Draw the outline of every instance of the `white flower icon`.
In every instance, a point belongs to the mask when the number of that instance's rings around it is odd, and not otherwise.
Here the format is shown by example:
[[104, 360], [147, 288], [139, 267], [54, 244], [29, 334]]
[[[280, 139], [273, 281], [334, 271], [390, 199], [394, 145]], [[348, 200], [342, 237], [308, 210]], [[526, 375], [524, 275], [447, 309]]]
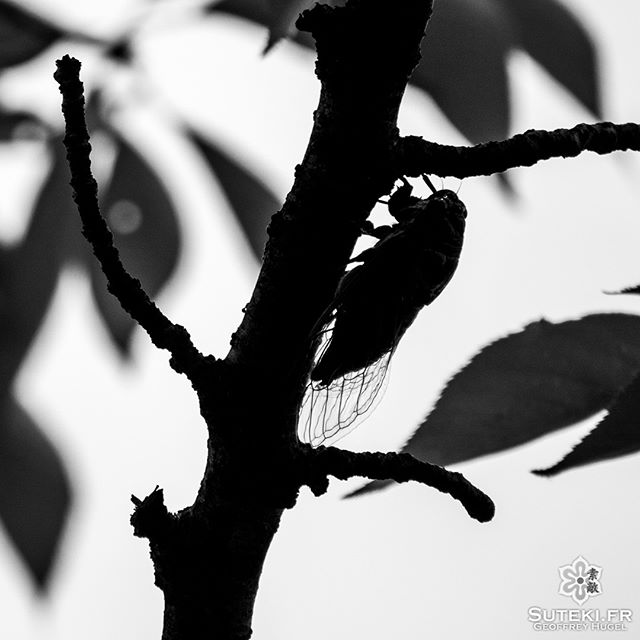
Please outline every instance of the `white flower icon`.
[[559, 572], [561, 580], [559, 591], [560, 594], [572, 598], [577, 604], [582, 605], [591, 597], [599, 595], [603, 592], [600, 582], [602, 568], [586, 561], [582, 556], [578, 556], [571, 564], [565, 565], [559, 568]]

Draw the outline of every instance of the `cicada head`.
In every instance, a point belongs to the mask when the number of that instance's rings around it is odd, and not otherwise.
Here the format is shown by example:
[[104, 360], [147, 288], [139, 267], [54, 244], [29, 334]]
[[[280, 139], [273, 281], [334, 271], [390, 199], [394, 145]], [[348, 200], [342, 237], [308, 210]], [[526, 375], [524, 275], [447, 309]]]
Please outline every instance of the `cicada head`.
[[459, 255], [463, 242], [467, 213], [465, 205], [452, 190], [438, 190], [422, 202], [419, 206], [414, 206], [415, 216], [411, 224], [414, 230], [428, 242], [427, 249], [438, 251], [453, 257]]
[[467, 216], [467, 211], [465, 205], [454, 191], [448, 189], [444, 189], [435, 192], [425, 200], [428, 203], [433, 203], [433, 205], [437, 205], [443, 213], [444, 217], [465, 220]]

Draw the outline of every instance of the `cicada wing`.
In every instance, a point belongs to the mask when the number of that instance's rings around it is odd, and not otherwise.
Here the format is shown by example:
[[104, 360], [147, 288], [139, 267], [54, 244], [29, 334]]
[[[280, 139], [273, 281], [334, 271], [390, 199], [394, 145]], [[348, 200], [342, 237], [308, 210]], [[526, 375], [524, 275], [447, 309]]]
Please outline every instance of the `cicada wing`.
[[[298, 421], [300, 439], [316, 447], [329, 442], [334, 442], [348, 434], [365, 419], [377, 404], [385, 387], [392, 351], [391, 349], [375, 362], [357, 371], [348, 373], [325, 385], [318, 381], [310, 381], [305, 392]], [[318, 362], [329, 347], [333, 331], [333, 322], [324, 329], [319, 337], [320, 342], [314, 357], [314, 365]]]

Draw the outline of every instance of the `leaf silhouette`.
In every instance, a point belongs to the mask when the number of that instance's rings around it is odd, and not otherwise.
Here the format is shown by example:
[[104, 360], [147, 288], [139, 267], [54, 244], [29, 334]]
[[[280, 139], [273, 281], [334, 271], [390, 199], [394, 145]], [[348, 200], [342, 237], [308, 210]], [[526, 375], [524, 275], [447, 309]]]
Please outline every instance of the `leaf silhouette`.
[[[114, 236], [114, 242], [119, 251], [124, 266], [132, 275], [140, 280], [144, 289], [152, 297], [158, 293], [174, 272], [179, 256], [181, 245], [181, 236], [174, 205], [164, 185], [153, 169], [139, 152], [114, 130], [108, 130], [116, 143], [116, 158], [108, 187], [101, 192], [101, 210]], [[129, 357], [132, 334], [136, 324], [107, 290], [106, 280], [96, 259], [88, 255], [87, 266], [90, 274], [93, 298], [114, 345], [124, 359]]]
[[596, 117], [601, 118], [601, 102], [595, 46], [585, 28], [574, 14], [558, 0], [497, 0], [506, 14], [511, 15], [514, 23], [518, 26], [519, 45], [582, 103]]
[[610, 459], [634, 453], [640, 450], [640, 376], [636, 376], [615, 400], [609, 411], [596, 427], [561, 460], [550, 468], [532, 471], [537, 475], [546, 476], [552, 476], [566, 470], [591, 463]]
[[43, 594], [46, 589], [71, 503], [71, 487], [65, 467], [56, 449], [25, 410], [8, 395], [4, 395], [0, 403], [0, 519], [27, 569], [38, 590]]
[[[551, 323], [543, 320], [529, 324], [525, 329], [489, 344], [476, 354], [467, 365], [452, 377], [431, 412], [402, 449], [420, 459], [441, 465], [449, 465], [508, 449], [582, 420], [609, 406], [621, 388], [628, 384], [640, 370], [640, 316], [613, 313], [589, 315], [573, 321]], [[374, 482], [356, 491], [353, 495], [381, 488], [386, 483]]]
[[50, 23], [21, 7], [16, 3], [5, 0], [0, 0], [0, 69], [22, 63], [37, 55], [62, 35], [62, 31]]
[[212, 142], [205, 139], [193, 131], [188, 131], [187, 135], [201, 153], [203, 158], [219, 181], [221, 187], [257, 258], [261, 259], [267, 237], [266, 231], [270, 218], [281, 207], [281, 202], [262, 181]]

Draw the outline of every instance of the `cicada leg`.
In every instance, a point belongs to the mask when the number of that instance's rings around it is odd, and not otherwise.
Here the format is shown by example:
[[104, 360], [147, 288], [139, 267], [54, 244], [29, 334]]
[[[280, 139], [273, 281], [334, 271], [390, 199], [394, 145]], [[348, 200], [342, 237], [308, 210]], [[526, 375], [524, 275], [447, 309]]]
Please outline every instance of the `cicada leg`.
[[430, 179], [427, 174], [422, 174], [422, 178], [425, 183], [433, 193], [437, 193], [437, 190]]

